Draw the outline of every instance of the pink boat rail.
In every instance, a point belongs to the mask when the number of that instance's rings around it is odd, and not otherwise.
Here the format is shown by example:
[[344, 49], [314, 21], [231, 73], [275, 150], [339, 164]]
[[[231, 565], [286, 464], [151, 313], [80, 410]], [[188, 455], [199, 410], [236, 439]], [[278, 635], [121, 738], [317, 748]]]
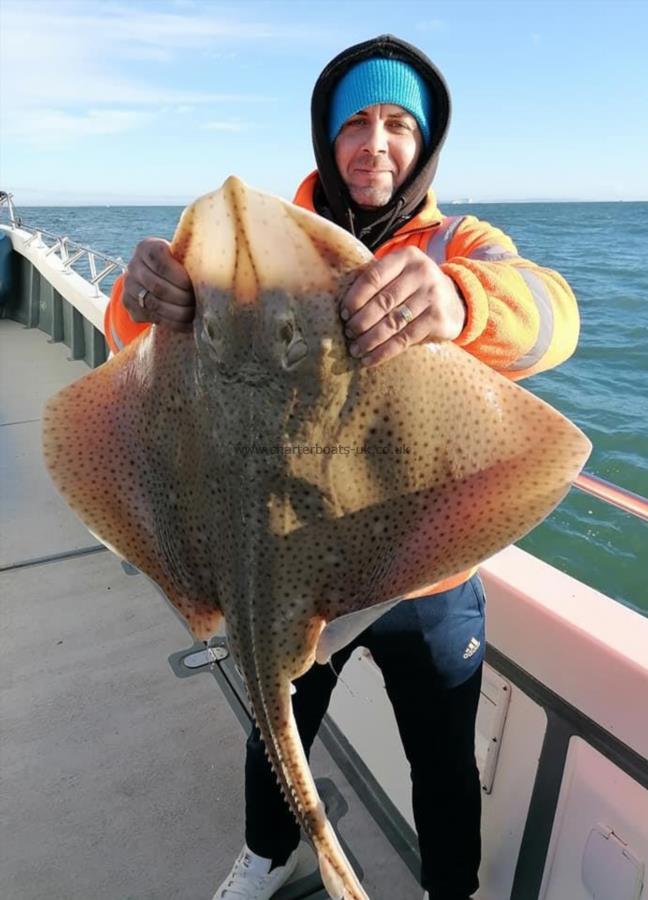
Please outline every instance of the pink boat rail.
[[645, 521], [648, 521], [648, 499], [638, 494], [615, 485], [597, 476], [583, 473], [575, 479], [574, 486], [586, 493], [610, 504]]

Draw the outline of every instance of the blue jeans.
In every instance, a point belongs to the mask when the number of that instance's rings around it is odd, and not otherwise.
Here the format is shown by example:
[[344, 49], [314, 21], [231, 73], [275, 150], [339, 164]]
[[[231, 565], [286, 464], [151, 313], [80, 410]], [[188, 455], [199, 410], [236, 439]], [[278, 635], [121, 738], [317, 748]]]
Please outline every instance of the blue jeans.
[[[297, 681], [292, 704], [297, 725], [307, 755], [326, 711], [339, 672], [357, 646], [367, 647], [381, 670], [411, 771], [413, 811], [422, 862], [421, 883], [433, 900], [465, 900], [477, 889], [481, 849], [480, 831], [481, 790], [474, 752], [475, 726], [485, 646], [483, 589], [478, 575], [451, 591], [399, 603], [332, 658], [332, 666], [316, 664]], [[281, 793], [268, 762], [259, 732], [255, 725], [247, 741], [246, 770], [246, 843], [254, 852], [281, 866], [300, 841], [300, 830]]]

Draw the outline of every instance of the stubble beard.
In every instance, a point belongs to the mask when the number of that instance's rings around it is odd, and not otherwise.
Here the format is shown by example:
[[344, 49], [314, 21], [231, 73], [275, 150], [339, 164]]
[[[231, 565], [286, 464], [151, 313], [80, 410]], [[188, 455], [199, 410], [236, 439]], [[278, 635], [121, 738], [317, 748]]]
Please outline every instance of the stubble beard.
[[352, 186], [349, 188], [352, 199], [359, 206], [365, 208], [375, 208], [385, 206], [391, 199], [393, 192], [390, 187], [377, 185], [364, 187]]

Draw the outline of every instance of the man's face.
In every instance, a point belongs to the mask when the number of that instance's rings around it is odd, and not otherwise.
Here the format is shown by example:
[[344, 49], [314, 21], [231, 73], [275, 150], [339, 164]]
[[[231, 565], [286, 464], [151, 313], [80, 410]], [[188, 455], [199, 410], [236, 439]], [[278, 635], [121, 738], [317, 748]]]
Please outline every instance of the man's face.
[[361, 207], [379, 207], [388, 203], [395, 191], [409, 176], [418, 162], [423, 143], [421, 133], [416, 119], [400, 106], [389, 104], [379, 104], [365, 108], [345, 121], [335, 141], [334, 148], [335, 161], [341, 176], [349, 189], [352, 199]]

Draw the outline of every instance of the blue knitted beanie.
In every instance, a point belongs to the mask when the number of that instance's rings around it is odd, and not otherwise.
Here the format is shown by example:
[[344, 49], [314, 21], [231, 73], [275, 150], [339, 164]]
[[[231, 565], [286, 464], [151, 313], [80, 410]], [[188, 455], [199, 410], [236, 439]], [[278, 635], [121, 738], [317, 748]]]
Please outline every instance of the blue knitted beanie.
[[335, 87], [331, 100], [329, 118], [329, 138], [333, 143], [345, 121], [360, 110], [371, 105], [386, 103], [400, 105], [416, 118], [425, 143], [429, 143], [430, 133], [431, 100], [429, 91], [422, 77], [408, 64], [398, 60], [382, 57], [374, 57], [359, 63], [346, 72]]

